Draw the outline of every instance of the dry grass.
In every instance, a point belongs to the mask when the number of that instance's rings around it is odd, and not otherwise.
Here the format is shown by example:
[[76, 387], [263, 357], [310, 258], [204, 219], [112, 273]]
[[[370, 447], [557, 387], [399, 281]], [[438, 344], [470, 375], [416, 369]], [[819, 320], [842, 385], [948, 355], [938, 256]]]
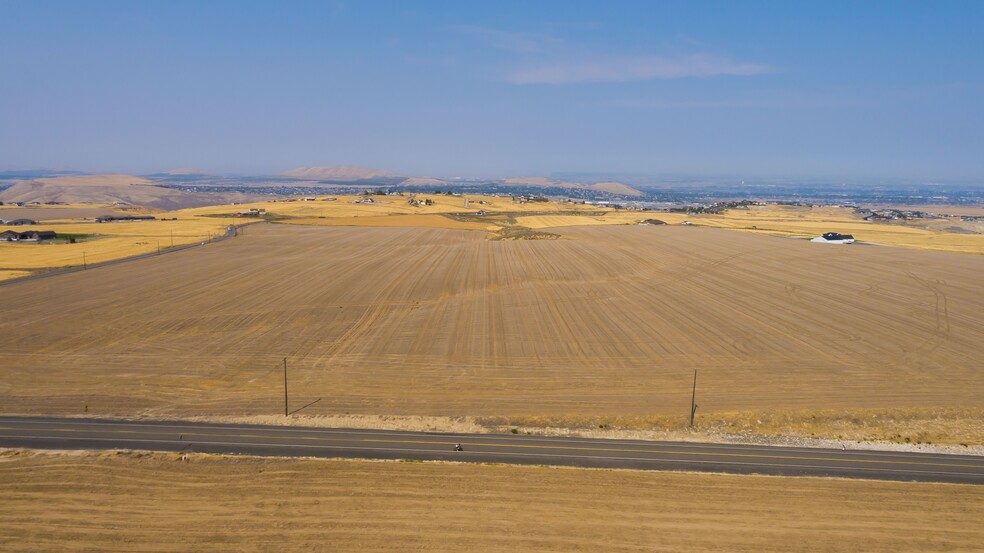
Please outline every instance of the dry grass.
[[[80, 219], [122, 211], [116, 207], [85, 204], [31, 208], [7, 208], [7, 218], [27, 217], [46, 221], [43, 229], [60, 233], [91, 234], [96, 236], [75, 244], [30, 244], [0, 243], [0, 280], [22, 276], [23, 272], [82, 265], [83, 261], [93, 263], [153, 252], [174, 245], [193, 244], [223, 233], [227, 225], [252, 222], [256, 219], [232, 217], [234, 213], [252, 208], [264, 209], [272, 216], [282, 218], [284, 223], [323, 226], [406, 226], [486, 231], [498, 229], [502, 223], [474, 217], [469, 220], [457, 220], [442, 215], [458, 213], [474, 213], [481, 209], [492, 213], [597, 212], [597, 208], [566, 203], [542, 202], [519, 204], [508, 198], [485, 196], [467, 196], [469, 207], [465, 207], [466, 197], [420, 194], [416, 198], [432, 200], [432, 205], [416, 207], [409, 205], [403, 196], [374, 196], [374, 204], [351, 204], [363, 196], [339, 196], [332, 202], [321, 196], [317, 201], [275, 201], [186, 209], [157, 215], [178, 220], [111, 223], [101, 224]], [[158, 213], [153, 210], [126, 208], [125, 213]], [[20, 231], [24, 227], [10, 227]]]
[[[981, 330], [984, 326], [984, 258], [892, 248], [840, 247], [708, 228], [619, 226], [564, 228], [562, 240], [486, 241], [482, 233], [436, 229], [263, 225], [234, 240], [129, 264], [0, 287], [0, 395], [7, 413], [81, 414], [84, 403], [95, 416], [247, 416], [277, 413], [280, 408], [280, 358], [290, 357], [295, 407], [322, 398], [303, 415], [397, 415], [558, 421], [573, 425], [652, 419], [680, 421], [689, 408], [692, 369], [699, 366], [698, 402], [702, 421], [734, 418], [739, 429], [767, 414], [779, 422], [763, 431], [781, 428], [782, 416], [806, 422], [797, 432], [834, 436], [841, 432], [829, 418], [810, 427], [812, 415], [873, 410], [903, 414], [926, 409], [949, 413], [953, 432], [926, 440], [979, 443], [983, 421], [960, 413], [984, 409]], [[919, 428], [884, 419], [876, 433], [884, 437], [899, 434], [917, 439]]]
[[705, 214], [687, 216], [694, 224], [729, 229], [793, 237], [814, 237], [829, 231], [851, 234], [859, 241], [918, 249], [979, 254], [984, 254], [984, 235], [946, 232], [942, 229], [923, 224], [896, 224], [864, 220], [848, 208], [783, 206], [772, 205], [731, 210], [721, 215]]
[[0, 549], [7, 551], [191, 551], [214, 550], [261, 551], [635, 551], [824, 552], [979, 551], [984, 540], [984, 486], [763, 477], [429, 463], [257, 459], [193, 455], [184, 463], [174, 454], [119, 453], [56, 455], [13, 452], [0, 457], [0, 487], [5, 493], [0, 506]]
[[527, 435], [577, 437], [624, 440], [689, 441], [723, 443], [761, 443], [801, 447], [862, 447], [871, 449], [984, 455], [984, 409], [839, 409], [831, 410], [765, 412], [724, 412], [698, 416], [694, 426], [690, 428], [687, 416], [675, 415], [625, 416], [548, 416], [502, 417], [325, 414], [319, 415], [294, 414], [285, 418], [283, 414], [202, 416], [180, 417], [196, 422], [339, 428], [352, 428], [409, 431], [484, 434], [490, 433], [505, 434], [514, 431]]
[[322, 226], [354, 226], [377, 227], [411, 227], [457, 229], [462, 230], [490, 230], [498, 227], [487, 223], [460, 221], [438, 214], [409, 214], [401, 215], [348, 217], [298, 218], [281, 221], [283, 223]]
[[89, 204], [68, 204], [66, 205], [48, 205], [33, 207], [0, 206], [0, 219], [6, 220], [22, 218], [37, 220], [42, 224], [54, 221], [63, 222], [106, 215], [147, 214], [155, 214], [157, 210], [138, 207], [130, 207], [124, 208], [108, 204], [103, 205]]
[[0, 270], [0, 280], [3, 280], [27, 276], [33, 273], [31, 271], [11, 270]]
[[474, 213], [481, 210], [491, 213], [504, 212], [528, 213], [581, 211], [596, 212], [600, 208], [581, 204], [549, 202], [531, 202], [520, 204], [507, 197], [482, 196], [478, 195], [456, 196], [425, 194], [415, 194], [418, 200], [430, 200], [432, 205], [411, 206], [407, 202], [410, 196], [371, 196], [375, 203], [367, 204], [351, 202], [365, 198], [361, 196], [330, 196], [336, 200], [327, 201], [328, 196], [317, 196], [314, 201], [276, 201], [244, 204], [233, 206], [214, 206], [184, 210], [181, 214], [194, 215], [230, 214], [239, 211], [245, 211], [251, 208], [264, 209], [269, 212], [291, 217], [310, 218], [329, 217], [375, 217], [389, 215], [409, 215], [459, 213]]
[[[157, 251], [159, 247], [165, 249], [172, 245], [176, 246], [205, 241], [209, 238], [224, 234], [227, 225], [244, 222], [240, 219], [188, 218], [175, 221], [152, 221], [97, 223], [93, 221], [79, 222], [53, 223], [37, 227], [63, 234], [83, 234], [91, 236], [74, 244], [62, 243], [21, 243], [0, 241], [0, 268], [11, 269], [33, 270], [83, 265], [83, 255], [86, 263], [94, 263]], [[23, 231], [26, 227], [0, 227], [0, 232], [9, 228]]]
[[535, 229], [574, 226], [615, 225], [625, 225], [636, 224], [640, 221], [649, 218], [655, 218], [670, 224], [676, 224], [689, 219], [685, 214], [673, 213], [629, 211], [613, 211], [595, 215], [570, 215], [562, 214], [533, 215], [517, 217], [517, 223]]
[[[722, 215], [694, 215], [616, 210], [580, 204], [548, 202], [516, 203], [509, 198], [478, 196], [463, 197], [420, 194], [416, 198], [432, 200], [433, 205], [413, 207], [401, 196], [374, 196], [374, 204], [352, 204], [362, 196], [338, 196], [333, 202], [321, 197], [314, 201], [277, 201], [187, 209], [163, 214], [176, 217], [179, 221], [101, 224], [72, 220], [112, 211], [111, 206], [99, 207], [82, 205], [52, 206], [30, 209], [32, 217], [50, 221], [44, 228], [63, 233], [99, 234], [99, 239], [71, 245], [0, 244], [0, 279], [18, 276], [13, 270], [34, 270], [81, 265], [84, 250], [87, 262], [97, 262], [151, 252], [171, 244], [178, 245], [199, 242], [224, 231], [226, 225], [254, 221], [231, 216], [236, 212], [254, 208], [263, 209], [283, 223], [319, 226], [398, 226], [488, 231], [490, 239], [503, 240], [552, 238], [554, 234], [543, 229], [580, 226], [629, 225], [654, 215], [672, 225], [688, 219], [699, 225], [792, 237], [811, 237], [830, 230], [855, 234], [861, 241], [913, 248], [984, 254], [984, 235], [968, 233], [974, 229], [951, 232], [956, 223], [950, 220], [927, 220], [896, 224], [865, 222], [845, 208], [813, 208], [782, 206], [757, 207], [747, 210], [732, 210]], [[28, 217], [26, 208], [12, 208], [7, 213]], [[480, 209], [488, 213], [483, 216], [473, 215]], [[984, 224], [958, 223], [965, 227]]]
[[[488, 431], [503, 433], [515, 428], [523, 432], [550, 435], [566, 435], [597, 438], [706, 441], [725, 442], [763, 441], [793, 445], [810, 445], [824, 447], [861, 443], [881, 449], [904, 449], [976, 454], [984, 454], [984, 409], [936, 408], [918, 408], [841, 409], [739, 411], [735, 412], [715, 412], [697, 415], [694, 427], [690, 427], [687, 415], [616, 416], [606, 417], [546, 416], [499, 418], [484, 418], [477, 421]], [[317, 425], [317, 418], [307, 420]], [[305, 424], [301, 419], [295, 424]]]
[[[378, 204], [350, 204], [351, 200], [359, 197], [339, 197], [335, 202], [276, 202], [249, 205], [290, 217], [302, 218], [291, 222], [303, 224], [377, 226], [413, 226], [478, 229], [481, 224], [504, 226], [506, 235], [512, 225], [535, 230], [573, 226], [630, 225], [648, 217], [656, 217], [670, 224], [678, 224], [688, 219], [697, 225], [791, 237], [813, 237], [831, 230], [844, 233], [853, 233], [860, 241], [912, 248], [978, 254], [984, 253], [984, 235], [967, 232], [951, 232], [949, 228], [958, 223], [948, 220], [917, 220], [901, 223], [865, 222], [849, 208], [784, 206], [770, 205], [741, 210], [731, 210], [719, 215], [691, 215], [676, 213], [630, 211], [578, 204], [549, 202], [516, 203], [508, 198], [469, 196], [469, 208], [464, 207], [465, 198], [460, 197], [418, 195], [435, 201], [433, 206], [411, 207], [399, 196], [377, 197]], [[454, 225], [438, 219], [423, 217], [417, 219], [393, 220], [379, 215], [448, 214], [478, 211], [484, 209], [490, 215], [483, 221], [469, 221], [473, 226]], [[188, 210], [188, 213], [230, 213], [229, 206]], [[496, 214], [510, 214], [509, 221], [497, 221]], [[479, 200], [487, 201], [488, 205], [478, 204]]]
[[958, 205], [936, 204], [914, 205], [882, 204], [883, 205], [865, 206], [875, 209], [885, 209], [890, 208], [902, 210], [924, 211], [929, 213], [953, 215], [984, 216], [984, 206], [980, 205]]
[[506, 433], [509, 429], [497, 425], [491, 421], [479, 421], [472, 417], [413, 416], [333, 414], [314, 416], [295, 414], [285, 418], [282, 412], [274, 415], [212, 416], [186, 417], [182, 419], [197, 422], [286, 426], [297, 426], [327, 428], [349, 428], [425, 432], [442, 432], [480, 434], [493, 432]]

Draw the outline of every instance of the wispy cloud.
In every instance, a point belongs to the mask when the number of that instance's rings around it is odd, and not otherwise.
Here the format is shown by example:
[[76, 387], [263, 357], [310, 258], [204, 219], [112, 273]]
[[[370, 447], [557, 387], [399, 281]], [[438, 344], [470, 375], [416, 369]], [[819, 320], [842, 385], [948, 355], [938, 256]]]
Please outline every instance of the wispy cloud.
[[785, 93], [779, 94], [773, 93], [765, 96], [712, 99], [680, 99], [647, 97], [641, 98], [623, 98], [604, 102], [608, 106], [626, 108], [652, 109], [656, 110], [665, 109], [669, 110], [692, 109], [698, 110], [711, 109], [773, 109], [839, 107], [859, 105], [858, 101], [847, 97], [837, 96], [806, 95]]
[[748, 76], [775, 72], [774, 68], [761, 63], [735, 60], [729, 57], [692, 51], [698, 44], [692, 40], [688, 41], [692, 53], [675, 55], [606, 53], [575, 41], [569, 41], [549, 31], [516, 31], [469, 25], [456, 25], [447, 27], [449, 31], [472, 38], [486, 48], [498, 52], [496, 79], [519, 85], [549, 84], [554, 85], [589, 83], [613, 83], [665, 79], [723, 76]]
[[523, 31], [511, 31], [468, 25], [453, 25], [448, 28], [452, 31], [477, 38], [489, 46], [496, 49], [521, 54], [532, 54], [539, 53], [556, 48], [564, 44], [563, 40], [548, 33]]
[[505, 81], [517, 84], [561, 84], [626, 82], [647, 80], [721, 76], [725, 75], [740, 76], [757, 75], [773, 72], [773, 68], [759, 63], [736, 61], [723, 57], [704, 54], [693, 54], [675, 57], [653, 56], [621, 57], [602, 57], [580, 60], [562, 60], [529, 65], [507, 72]]

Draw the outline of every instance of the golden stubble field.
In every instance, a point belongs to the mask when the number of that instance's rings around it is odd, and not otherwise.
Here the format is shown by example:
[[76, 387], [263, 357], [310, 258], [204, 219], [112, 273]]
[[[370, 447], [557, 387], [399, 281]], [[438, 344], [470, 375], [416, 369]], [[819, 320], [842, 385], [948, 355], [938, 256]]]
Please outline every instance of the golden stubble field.
[[[971, 254], [984, 254], [984, 224], [966, 224], [951, 220], [919, 219], [887, 222], [865, 221], [850, 208], [836, 207], [814, 207], [767, 205], [728, 210], [722, 214], [700, 214], [687, 217], [693, 224], [772, 235], [796, 237], [814, 237], [830, 231], [854, 235], [857, 240], [872, 244], [881, 244], [909, 248]], [[967, 227], [954, 232], [945, 230], [955, 226]]]
[[[768, 205], [700, 215], [615, 209], [611, 207], [577, 204], [569, 201], [521, 202], [509, 197], [430, 195], [419, 194], [415, 199], [431, 201], [431, 205], [408, 205], [409, 196], [372, 196], [373, 203], [361, 203], [365, 196], [314, 197], [309, 201], [298, 199], [203, 207], [164, 212], [142, 208], [121, 208], [110, 205], [82, 204], [21, 208], [0, 206], [0, 218], [28, 217], [43, 221], [39, 229], [80, 236], [78, 243], [0, 243], [0, 281], [56, 268], [69, 267], [167, 250], [169, 247], [200, 243], [223, 233], [229, 225], [243, 225], [260, 219], [232, 216], [239, 211], [264, 210], [267, 217], [282, 223], [319, 226], [415, 227], [486, 231], [488, 239], [554, 238], [553, 228], [575, 226], [631, 225], [652, 217], [673, 225], [688, 221], [695, 225], [786, 237], [810, 238], [828, 231], [852, 233], [862, 242], [920, 249], [984, 255], [984, 223], [964, 223], [950, 219], [897, 221], [891, 223], [864, 221], [849, 208]], [[153, 214], [166, 220], [99, 224], [91, 220], [96, 215], [114, 213]]]
[[557, 241], [487, 241], [482, 232], [425, 228], [258, 225], [234, 240], [117, 266], [0, 287], [0, 394], [4, 412], [108, 416], [245, 417], [282, 413], [282, 357], [288, 357], [293, 407], [306, 416], [340, 415], [476, 417], [519, 425], [664, 427], [683, 426], [689, 407], [693, 369], [698, 367], [698, 423], [742, 430], [901, 440], [984, 443], [982, 345], [984, 322], [984, 257], [871, 246], [835, 247], [791, 239], [684, 226], [609, 226], [560, 228]]
[[256, 551], [631, 551], [826, 552], [979, 551], [984, 540], [984, 487], [968, 485], [935, 484], [486, 465], [217, 457], [193, 455], [184, 463], [174, 454], [107, 453], [37, 454], [11, 452], [0, 456], [0, 549], [7, 551], [192, 551], [215, 550]]
[[[124, 212], [94, 208], [90, 211], [85, 208], [46, 208], [33, 209], [39, 213], [33, 216], [40, 219], [38, 226], [0, 226], [0, 231], [52, 230], [61, 235], [75, 235], [80, 237], [78, 243], [24, 243], [0, 241], [0, 280], [28, 275], [39, 271], [64, 267], [74, 267], [165, 250], [171, 247], [204, 242], [224, 234], [228, 225], [244, 223], [241, 219], [225, 218], [196, 218], [184, 217], [174, 220], [98, 223], [93, 220], [96, 215], [133, 215], [134, 211]], [[137, 211], [140, 216], [150, 213]], [[163, 217], [159, 212], [154, 216]]]
[[[78, 243], [16, 243], [0, 241], [0, 281], [56, 268], [73, 267], [166, 250], [170, 247], [200, 243], [225, 233], [228, 226], [249, 224], [262, 219], [233, 216], [251, 209], [264, 210], [270, 218], [286, 223], [306, 225], [422, 227], [492, 231], [501, 228], [503, 216], [478, 217], [474, 214], [480, 210], [495, 214], [596, 213], [600, 208], [567, 202], [518, 202], [508, 197], [431, 195], [419, 194], [416, 199], [431, 201], [430, 205], [411, 206], [407, 202], [410, 196], [373, 196], [373, 203], [351, 203], [357, 200], [364, 200], [365, 196], [317, 197], [314, 201], [282, 200], [164, 211], [141, 208], [122, 208], [109, 204], [78, 204], [25, 207], [0, 206], [0, 219], [30, 218], [39, 221], [41, 225], [28, 227], [11, 227], [0, 225], [0, 230], [52, 230], [63, 236], [69, 234], [79, 236]], [[154, 215], [158, 221], [96, 223], [94, 217], [109, 214], [129, 214]], [[469, 220], [457, 220], [447, 215], [464, 212], [472, 215]], [[622, 221], [611, 220], [608, 224]]]

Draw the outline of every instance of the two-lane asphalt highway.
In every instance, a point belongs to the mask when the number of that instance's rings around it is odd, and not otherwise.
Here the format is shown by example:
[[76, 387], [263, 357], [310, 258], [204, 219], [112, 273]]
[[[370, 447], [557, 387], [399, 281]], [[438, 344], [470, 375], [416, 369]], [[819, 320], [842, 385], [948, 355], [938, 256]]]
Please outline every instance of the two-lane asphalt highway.
[[[832, 477], [984, 484], [984, 456], [803, 448], [681, 442], [556, 438], [516, 435], [478, 435], [201, 423], [174, 421], [139, 421], [10, 417], [0, 417], [0, 447], [48, 449], [132, 449], [291, 457], [296, 456], [436, 460], [637, 469]], [[454, 444], [461, 444], [463, 451], [454, 451]]]

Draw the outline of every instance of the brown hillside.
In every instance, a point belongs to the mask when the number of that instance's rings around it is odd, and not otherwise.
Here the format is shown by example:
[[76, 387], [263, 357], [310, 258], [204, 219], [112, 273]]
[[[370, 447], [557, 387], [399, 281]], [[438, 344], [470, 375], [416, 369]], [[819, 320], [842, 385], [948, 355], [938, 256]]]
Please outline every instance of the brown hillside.
[[212, 205], [258, 198], [258, 195], [245, 195], [240, 193], [214, 194], [188, 192], [156, 186], [153, 182], [136, 176], [120, 174], [104, 174], [50, 178], [46, 178], [23, 181], [0, 193], [0, 201], [9, 202], [58, 202], [74, 204], [91, 203], [116, 203], [149, 207], [166, 210]]
[[626, 196], [643, 196], [642, 192], [627, 185], [616, 182], [602, 182], [586, 186], [588, 189]]
[[310, 167], [300, 167], [284, 172], [280, 176], [296, 178], [319, 180], [328, 180], [351, 181], [365, 180], [377, 178], [390, 178], [399, 177], [395, 174], [387, 171], [377, 169], [351, 166], [314, 166]]
[[425, 178], [411, 177], [413, 178], [408, 178], [400, 183], [400, 185], [406, 186], [439, 185], [444, 185], [448, 183], [443, 180], [431, 178]]
[[179, 168], [171, 170], [165, 171], [162, 174], [179, 176], [180, 175], [205, 175], [209, 174], [205, 171], [193, 168]]
[[643, 196], [642, 192], [624, 184], [616, 182], [604, 182], [587, 185], [586, 184], [563, 181], [556, 181], [541, 177], [520, 177], [506, 179], [502, 182], [507, 185], [522, 186], [551, 187], [591, 190], [599, 192], [603, 192], [612, 194], [630, 196]]
[[516, 178], [510, 178], [505, 180], [503, 184], [512, 185], [540, 186], [547, 187], [562, 186], [571, 187], [575, 186], [574, 183], [563, 183], [540, 177], [518, 177]]

